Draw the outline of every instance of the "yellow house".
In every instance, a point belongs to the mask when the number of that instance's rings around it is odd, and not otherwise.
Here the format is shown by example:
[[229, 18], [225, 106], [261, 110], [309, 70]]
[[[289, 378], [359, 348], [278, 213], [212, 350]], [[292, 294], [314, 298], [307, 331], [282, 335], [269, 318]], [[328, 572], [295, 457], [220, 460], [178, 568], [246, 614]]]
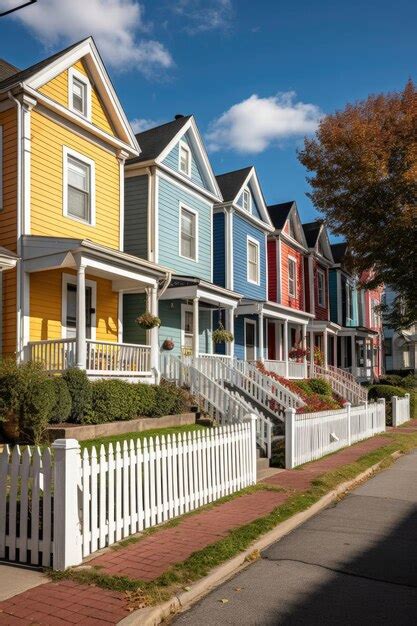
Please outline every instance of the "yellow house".
[[3, 355], [15, 353], [18, 358], [41, 361], [50, 372], [57, 372], [73, 365], [86, 369], [90, 376], [156, 377], [158, 368], [157, 332], [148, 332], [148, 345], [136, 346], [122, 343], [122, 312], [123, 292], [147, 293], [149, 310], [156, 313], [158, 293], [171, 278], [167, 269], [123, 252], [124, 178], [124, 161], [138, 155], [140, 150], [92, 38], [88, 38], [22, 71], [4, 61], [0, 61], [0, 245], [7, 249], [16, 267], [4, 273], [0, 292], [1, 348]]

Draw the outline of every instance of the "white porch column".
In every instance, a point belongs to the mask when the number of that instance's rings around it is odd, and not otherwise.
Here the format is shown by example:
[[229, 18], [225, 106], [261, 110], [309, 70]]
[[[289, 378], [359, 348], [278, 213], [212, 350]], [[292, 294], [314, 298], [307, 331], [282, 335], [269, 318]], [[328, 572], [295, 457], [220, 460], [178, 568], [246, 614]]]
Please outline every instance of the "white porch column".
[[337, 366], [337, 335], [333, 335], [333, 364], [336, 368]]
[[77, 315], [76, 322], [76, 364], [79, 369], [86, 369], [86, 354], [87, 350], [86, 341], [86, 301], [85, 292], [86, 288], [85, 271], [85, 266], [81, 264], [77, 270], [77, 275], [76, 310]]
[[[234, 315], [235, 311], [234, 307], [229, 309], [226, 309], [225, 313], [226, 321], [226, 327], [229, 332], [234, 336]], [[234, 340], [232, 342], [226, 343], [226, 355], [233, 357], [234, 355], [234, 347], [235, 343]]]
[[314, 332], [312, 331], [311, 330], [309, 334], [310, 344], [310, 364], [313, 365], [314, 365]]
[[351, 372], [353, 376], [356, 376], [356, 342], [355, 337], [353, 334], [351, 337]]
[[198, 359], [199, 353], [199, 297], [194, 297], [193, 300], [193, 332], [192, 349], [193, 357]]
[[[151, 367], [158, 375], [159, 371], [159, 344], [158, 340], [159, 334], [159, 327], [155, 327], [150, 330], [149, 337], [151, 349], [150, 354], [151, 364], [150, 362]], [[149, 305], [150, 312], [157, 317], [158, 313], [157, 286], [153, 286], [150, 290]]]
[[259, 355], [258, 357], [261, 362], [265, 361], [264, 360], [264, 314], [261, 312], [258, 317], [259, 329]]
[[286, 319], [284, 320], [283, 333], [283, 343], [284, 353], [283, 357], [285, 361], [285, 377], [288, 378], [289, 371], [288, 354], [289, 350], [288, 349], [288, 320]]
[[[307, 331], [306, 326], [304, 323], [302, 326], [302, 346], [303, 350], [307, 350]], [[304, 370], [304, 378], [308, 378], [307, 360], [307, 356], [306, 354], [303, 358]]]
[[346, 344], [346, 337], [341, 336], [341, 367], [344, 368], [346, 367], [346, 359], [345, 354], [346, 354], [345, 350]]
[[326, 328], [323, 332], [323, 342], [324, 362], [324, 366], [327, 370], [328, 364], [328, 333]]

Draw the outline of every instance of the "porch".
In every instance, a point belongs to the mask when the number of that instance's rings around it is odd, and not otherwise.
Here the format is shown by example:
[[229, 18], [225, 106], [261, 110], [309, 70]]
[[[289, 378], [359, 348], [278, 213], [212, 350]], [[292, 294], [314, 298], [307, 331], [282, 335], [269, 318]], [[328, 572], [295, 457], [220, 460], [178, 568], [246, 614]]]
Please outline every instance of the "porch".
[[338, 362], [338, 342], [337, 338], [341, 328], [339, 325], [329, 321], [312, 320], [308, 326], [310, 363], [314, 364], [314, 353], [315, 349], [319, 350], [323, 356], [323, 366], [326, 370], [330, 366], [337, 366]]
[[156, 381], [159, 375], [158, 340], [157, 327], [147, 332], [147, 340], [140, 345], [123, 342], [122, 306], [124, 293], [132, 291], [145, 294], [146, 309], [156, 316], [158, 312], [157, 300], [159, 285], [170, 275], [167, 270], [127, 254], [85, 241], [39, 237], [26, 237], [24, 246], [23, 281], [24, 300], [20, 358], [39, 362], [51, 373], [59, 373], [70, 367], [83, 368], [91, 378], [115, 377]]
[[378, 332], [363, 328], [357, 327], [350, 329], [342, 329], [340, 333], [338, 356], [340, 367], [349, 372], [355, 377], [358, 382], [372, 382], [377, 376], [378, 362], [381, 357], [378, 345], [375, 343], [378, 338]]

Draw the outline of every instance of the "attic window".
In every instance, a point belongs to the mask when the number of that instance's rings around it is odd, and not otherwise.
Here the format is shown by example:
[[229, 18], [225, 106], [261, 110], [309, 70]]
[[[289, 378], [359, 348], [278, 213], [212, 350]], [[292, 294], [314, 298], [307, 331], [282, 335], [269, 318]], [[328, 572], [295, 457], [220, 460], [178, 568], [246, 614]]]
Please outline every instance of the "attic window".
[[86, 76], [74, 68], [70, 68], [68, 73], [69, 77], [69, 83], [68, 87], [69, 97], [69, 108], [79, 115], [91, 121], [91, 85]]
[[249, 190], [248, 189], [244, 189], [243, 193], [242, 204], [243, 209], [249, 212], [251, 211], [251, 195]]
[[296, 239], [295, 232], [295, 227], [294, 222], [292, 218], [291, 217], [288, 223], [288, 235], [294, 239]]
[[181, 142], [179, 149], [179, 171], [189, 177], [191, 176], [191, 153], [189, 148], [187, 144]]

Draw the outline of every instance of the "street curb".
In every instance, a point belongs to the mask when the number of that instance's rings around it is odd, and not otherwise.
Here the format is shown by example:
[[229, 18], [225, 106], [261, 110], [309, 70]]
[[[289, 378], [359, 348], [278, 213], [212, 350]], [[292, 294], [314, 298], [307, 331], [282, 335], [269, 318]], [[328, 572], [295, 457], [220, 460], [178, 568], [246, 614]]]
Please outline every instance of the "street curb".
[[[261, 551], [283, 537], [325, 508], [344, 493], [350, 490], [359, 483], [368, 478], [381, 466], [383, 459], [351, 480], [343, 483], [305, 510], [295, 514], [255, 541], [249, 548], [217, 567], [209, 574], [195, 583], [189, 591], [183, 591], [165, 602], [156, 606], [135, 611], [125, 618], [118, 622], [118, 626], [157, 626], [172, 615], [188, 608], [220, 584], [251, 564], [250, 555], [255, 551]], [[399, 450], [388, 456], [395, 459], [403, 455]]]

